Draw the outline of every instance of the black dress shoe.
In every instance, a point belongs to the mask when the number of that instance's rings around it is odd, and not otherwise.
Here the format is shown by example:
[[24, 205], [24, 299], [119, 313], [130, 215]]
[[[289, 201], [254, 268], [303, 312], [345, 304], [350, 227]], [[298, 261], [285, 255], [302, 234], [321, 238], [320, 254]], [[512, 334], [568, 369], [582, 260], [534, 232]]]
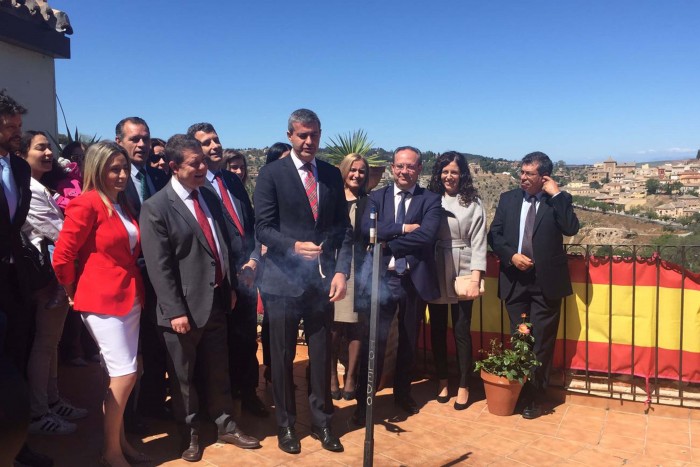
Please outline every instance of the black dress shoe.
[[241, 398], [241, 405], [242, 409], [248, 412], [257, 417], [263, 418], [268, 416], [269, 412], [264, 404], [256, 394], [252, 394]]
[[356, 409], [351, 418], [351, 421], [355, 426], [362, 427], [366, 426], [366, 411], [363, 409]]
[[340, 400], [342, 396], [340, 389], [336, 389], [338, 390], [332, 390], [331, 393], [331, 398], [334, 400]]
[[409, 414], [414, 415], [419, 413], [419, 409], [416, 402], [409, 394], [405, 396], [401, 396], [394, 399], [394, 404]]
[[182, 452], [181, 458], [186, 461], [191, 462], [197, 462], [201, 460], [202, 456], [202, 450], [199, 443], [198, 439], [198, 435], [192, 434], [190, 437], [189, 447]]
[[336, 452], [340, 452], [344, 451], [344, 448], [340, 441], [338, 437], [334, 436], [331, 432], [330, 428], [326, 427], [311, 426], [311, 434], [312, 438], [320, 440], [323, 448], [329, 451]]
[[523, 409], [522, 413], [522, 417], [526, 419], [536, 419], [542, 415], [542, 409], [541, 405], [535, 402], [532, 402]]
[[261, 447], [259, 440], [246, 434], [236, 426], [232, 431], [225, 433], [218, 434], [218, 441], [228, 443], [243, 449], [255, 449]]
[[296, 454], [300, 453], [301, 449], [300, 441], [296, 435], [294, 427], [279, 427], [278, 434], [278, 447], [283, 451], [292, 454]]

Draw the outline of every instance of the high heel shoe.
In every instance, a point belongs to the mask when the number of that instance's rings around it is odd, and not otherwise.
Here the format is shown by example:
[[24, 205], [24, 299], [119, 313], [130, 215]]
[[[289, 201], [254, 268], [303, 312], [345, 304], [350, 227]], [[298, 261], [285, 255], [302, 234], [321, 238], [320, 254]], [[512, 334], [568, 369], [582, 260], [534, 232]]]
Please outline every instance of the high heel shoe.
[[343, 391], [342, 396], [343, 399], [347, 401], [354, 400], [356, 396], [356, 391], [354, 390], [350, 391]]
[[443, 396], [438, 395], [436, 398], [437, 402], [441, 404], [444, 404], [450, 401], [450, 396], [449, 395]]
[[464, 410], [468, 407], [468, 400], [466, 403], [462, 404], [455, 401], [454, 405], [454, 409], [459, 411]]
[[331, 396], [333, 400], [340, 400], [342, 396], [341, 397], [341, 393], [340, 389], [336, 389], [338, 390], [332, 390], [331, 392]]
[[266, 386], [271, 382], [271, 368], [268, 366], [266, 366], [263, 373], [264, 378]]

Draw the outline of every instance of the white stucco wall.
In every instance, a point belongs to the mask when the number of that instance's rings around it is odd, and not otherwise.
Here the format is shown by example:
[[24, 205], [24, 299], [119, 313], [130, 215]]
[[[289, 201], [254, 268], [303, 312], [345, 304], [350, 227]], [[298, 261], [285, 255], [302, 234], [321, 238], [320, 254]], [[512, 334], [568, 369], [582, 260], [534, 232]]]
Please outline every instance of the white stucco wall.
[[9, 95], [29, 111], [23, 118], [23, 130], [37, 130], [46, 131], [57, 137], [57, 107], [55, 95], [55, 73], [54, 58], [0, 41], [0, 89], [6, 88]]

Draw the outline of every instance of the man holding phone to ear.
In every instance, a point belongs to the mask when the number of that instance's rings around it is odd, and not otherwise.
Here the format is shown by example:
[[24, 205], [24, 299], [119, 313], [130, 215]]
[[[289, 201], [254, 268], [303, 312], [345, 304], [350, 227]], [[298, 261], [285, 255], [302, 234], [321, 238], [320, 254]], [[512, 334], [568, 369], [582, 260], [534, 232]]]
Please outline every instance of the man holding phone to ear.
[[500, 271], [498, 295], [505, 303], [511, 323], [511, 333], [515, 332], [523, 314], [527, 322], [531, 322], [534, 341], [534, 352], [542, 365], [536, 369], [534, 377], [528, 380], [521, 395], [521, 401], [524, 405], [523, 417], [529, 419], [538, 418], [542, 413], [541, 405], [548, 383], [556, 337], [559, 324], [561, 300], [573, 293], [568, 269], [566, 253], [563, 246], [563, 236], [573, 236], [579, 231], [579, 222], [573, 210], [571, 194], [560, 191], [556, 182], [550, 177], [553, 165], [549, 157], [541, 152], [532, 152], [521, 160], [520, 187], [502, 194], [488, 236], [488, 243], [500, 259]]

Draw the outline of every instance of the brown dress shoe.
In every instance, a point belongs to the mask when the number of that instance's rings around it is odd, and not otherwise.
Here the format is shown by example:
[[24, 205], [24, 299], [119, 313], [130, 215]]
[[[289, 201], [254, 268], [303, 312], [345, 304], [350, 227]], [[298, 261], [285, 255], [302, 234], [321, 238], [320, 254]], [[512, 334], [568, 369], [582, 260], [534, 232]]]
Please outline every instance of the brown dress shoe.
[[197, 462], [201, 460], [202, 456], [202, 450], [199, 444], [198, 435], [192, 434], [190, 438], [190, 443], [188, 448], [184, 450], [181, 456], [182, 459], [189, 462]]
[[253, 449], [261, 447], [259, 440], [251, 436], [247, 435], [241, 430], [236, 425], [235, 429], [227, 433], [223, 433], [218, 435], [218, 441], [228, 443], [243, 449]]

